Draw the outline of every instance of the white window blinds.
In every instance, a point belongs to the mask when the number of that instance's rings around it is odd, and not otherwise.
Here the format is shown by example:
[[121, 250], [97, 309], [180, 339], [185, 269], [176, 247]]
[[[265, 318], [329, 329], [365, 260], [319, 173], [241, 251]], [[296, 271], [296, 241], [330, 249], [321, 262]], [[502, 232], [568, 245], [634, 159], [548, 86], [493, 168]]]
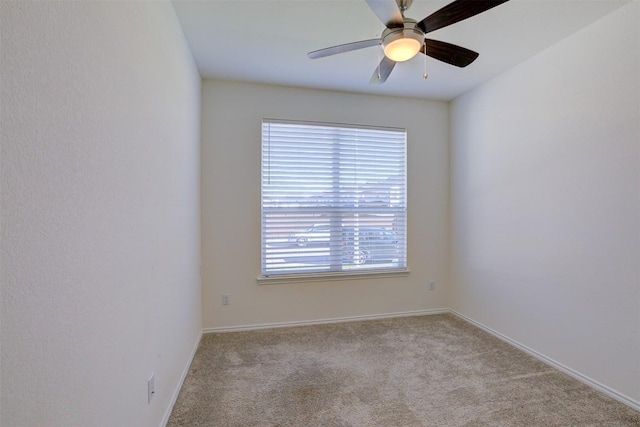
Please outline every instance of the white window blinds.
[[406, 269], [406, 131], [397, 129], [262, 120], [262, 259], [262, 276], [303, 273], [347, 272]]

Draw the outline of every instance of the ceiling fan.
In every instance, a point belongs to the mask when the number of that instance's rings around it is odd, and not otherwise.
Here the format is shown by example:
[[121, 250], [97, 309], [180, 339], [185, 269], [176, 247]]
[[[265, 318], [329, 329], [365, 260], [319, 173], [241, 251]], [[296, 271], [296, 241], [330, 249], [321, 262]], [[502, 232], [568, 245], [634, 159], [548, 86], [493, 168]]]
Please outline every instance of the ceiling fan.
[[374, 46], [382, 45], [384, 50], [384, 56], [371, 78], [370, 83], [385, 83], [396, 63], [412, 59], [418, 52], [458, 67], [466, 67], [480, 55], [476, 52], [453, 44], [431, 39], [425, 39], [425, 34], [458, 22], [486, 11], [509, 0], [456, 0], [428, 16], [419, 22], [404, 16], [405, 11], [411, 6], [413, 0], [365, 0], [374, 13], [386, 26], [380, 38], [359, 41], [335, 46], [314, 51], [308, 53], [309, 58], [314, 59]]

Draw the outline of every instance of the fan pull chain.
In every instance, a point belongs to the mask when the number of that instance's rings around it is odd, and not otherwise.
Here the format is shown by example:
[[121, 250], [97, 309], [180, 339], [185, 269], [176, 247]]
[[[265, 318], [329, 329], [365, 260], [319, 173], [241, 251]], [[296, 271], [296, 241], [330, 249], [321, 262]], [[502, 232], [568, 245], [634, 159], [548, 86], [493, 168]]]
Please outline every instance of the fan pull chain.
[[381, 75], [380, 68], [381, 58], [380, 54], [382, 49], [382, 47], [380, 44], [380, 49], [378, 49], [378, 53], [377, 72], [377, 79], [379, 80], [381, 79]]
[[424, 71], [423, 78], [425, 81], [428, 77], [427, 66], [427, 46], [425, 41], [424, 48], [425, 49], [424, 56]]

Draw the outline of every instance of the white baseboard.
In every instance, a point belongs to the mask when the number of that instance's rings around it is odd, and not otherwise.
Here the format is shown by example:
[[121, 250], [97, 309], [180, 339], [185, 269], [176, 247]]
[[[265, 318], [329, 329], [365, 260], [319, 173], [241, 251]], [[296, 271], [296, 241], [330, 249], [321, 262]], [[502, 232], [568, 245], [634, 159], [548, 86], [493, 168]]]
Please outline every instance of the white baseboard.
[[521, 343], [490, 328], [485, 325], [470, 318], [450, 308], [449, 312], [483, 330], [545, 363], [559, 370], [591, 387], [625, 404], [640, 412], [640, 402], [637, 401], [602, 384], [595, 380], [544, 355]]
[[195, 355], [200, 343], [203, 334], [200, 332], [186, 364], [184, 368], [179, 381], [175, 389], [171, 399], [168, 407], [163, 417], [160, 427], [166, 427], [174, 406], [176, 402], [180, 391], [186, 378]]
[[337, 323], [356, 321], [371, 320], [390, 318], [429, 315], [450, 313], [450, 309], [432, 309], [430, 310], [422, 310], [371, 315], [352, 316], [348, 317], [322, 319], [302, 321], [297, 321], [273, 323], [269, 323], [226, 327], [204, 328], [202, 333], [213, 333], [232, 332], [258, 330], [276, 328]]

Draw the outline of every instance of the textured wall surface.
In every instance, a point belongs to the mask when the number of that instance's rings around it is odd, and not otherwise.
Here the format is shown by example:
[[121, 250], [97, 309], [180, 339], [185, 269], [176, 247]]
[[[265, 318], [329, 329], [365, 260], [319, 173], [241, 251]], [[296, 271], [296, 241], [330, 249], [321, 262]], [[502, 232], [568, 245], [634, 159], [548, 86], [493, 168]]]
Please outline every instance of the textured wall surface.
[[[234, 83], [205, 80], [203, 84], [202, 128], [203, 314], [204, 328], [309, 320], [444, 308], [448, 267], [448, 106], [443, 102], [362, 95], [251, 84]], [[408, 264], [411, 274], [407, 277], [268, 285], [260, 285], [255, 281], [260, 274], [260, 183], [261, 118], [271, 118], [398, 127], [407, 129], [408, 174]], [[231, 294], [231, 305], [221, 306], [223, 292]], [[436, 290], [428, 291], [428, 279], [436, 280]]]
[[[1, 327], [1, 397], [3, 426], [155, 426], [160, 425], [201, 330], [199, 263], [199, 112], [200, 80], [169, 2], [34, 2], [2, 1], [1, 6], [1, 137], [2, 290]], [[147, 405], [147, 377], [156, 372], [156, 397]]]
[[640, 402], [640, 85], [640, 2], [633, 2], [452, 103], [452, 306], [466, 315], [611, 388], [630, 399]]

